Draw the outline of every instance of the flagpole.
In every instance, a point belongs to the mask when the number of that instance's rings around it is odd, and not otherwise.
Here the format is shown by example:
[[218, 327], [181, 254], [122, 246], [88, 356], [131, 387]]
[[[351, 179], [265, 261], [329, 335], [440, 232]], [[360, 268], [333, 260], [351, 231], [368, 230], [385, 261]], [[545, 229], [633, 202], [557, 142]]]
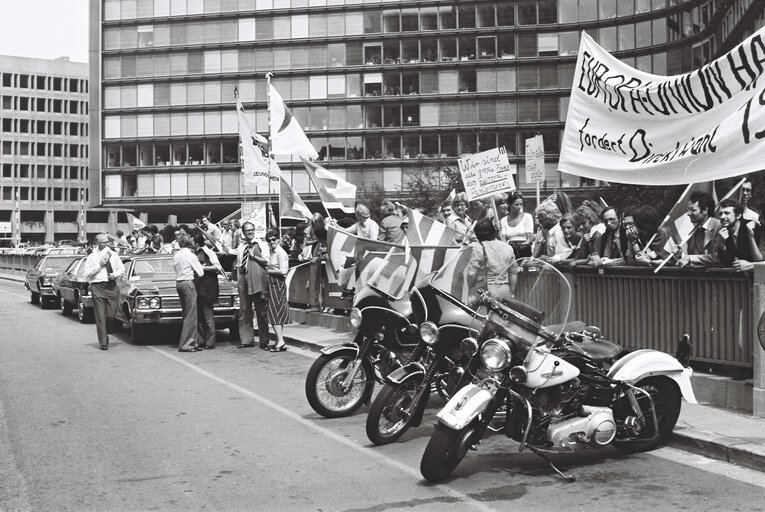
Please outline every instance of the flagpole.
[[[265, 76], [267, 83], [267, 107], [269, 119], [269, 129], [268, 146], [267, 150], [268, 154], [268, 176], [267, 189], [269, 210], [272, 214], [271, 205], [271, 176], [272, 170], [271, 163], [273, 158], [272, 151], [271, 124], [271, 111], [270, 107], [271, 101], [270, 97], [271, 79], [274, 73], [268, 72]], [[280, 216], [276, 219], [279, 236], [281, 236], [281, 211]], [[273, 220], [269, 218], [269, 222]], [[281, 193], [281, 186], [280, 188], [280, 195]]]
[[[246, 203], [246, 191], [244, 187], [243, 178], [243, 167], [242, 142], [240, 136], [240, 142], [239, 146], [240, 152], [240, 162], [239, 185], [240, 191], [242, 199], [241, 198], [240, 209], [242, 204]], [[234, 87], [234, 93], [235, 99], [238, 99], [238, 87]]]

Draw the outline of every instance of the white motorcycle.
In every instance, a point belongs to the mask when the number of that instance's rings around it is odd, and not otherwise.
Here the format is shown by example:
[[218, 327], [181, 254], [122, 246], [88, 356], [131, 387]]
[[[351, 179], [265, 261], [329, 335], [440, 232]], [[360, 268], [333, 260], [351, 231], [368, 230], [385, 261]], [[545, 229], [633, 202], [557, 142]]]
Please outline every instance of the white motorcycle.
[[[612, 445], [625, 452], [631, 453], [650, 450], [667, 441], [679, 417], [681, 397], [690, 403], [696, 403], [690, 380], [692, 370], [687, 365], [690, 349], [687, 335], [683, 339], [677, 358], [656, 350], [638, 350], [625, 355], [619, 346], [601, 338], [599, 329], [579, 322], [567, 323], [571, 305], [571, 291], [567, 280], [558, 270], [543, 261], [529, 258], [520, 260], [515, 299], [496, 300], [480, 282], [470, 283], [458, 265], [446, 265], [430, 284], [463, 304], [475, 304], [466, 308], [465, 314], [486, 319], [478, 340], [469, 338], [463, 341], [463, 348], [474, 347], [473, 382], [456, 393], [438, 414], [438, 422], [422, 457], [420, 471], [427, 481], [439, 482], [451, 474], [470, 449], [476, 449], [487, 432], [501, 432], [519, 443], [519, 452], [528, 449], [544, 458], [555, 472], [569, 481], [575, 480], [557, 469], [545, 454]], [[471, 301], [465, 295], [477, 298]]]

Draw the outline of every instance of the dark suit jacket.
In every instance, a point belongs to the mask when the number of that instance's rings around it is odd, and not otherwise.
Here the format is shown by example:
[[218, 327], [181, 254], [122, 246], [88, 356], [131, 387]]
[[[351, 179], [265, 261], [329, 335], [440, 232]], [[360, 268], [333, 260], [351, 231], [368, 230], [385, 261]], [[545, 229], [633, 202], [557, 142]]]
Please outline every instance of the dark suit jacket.
[[735, 258], [752, 262], [753, 258], [753, 246], [746, 226], [740, 221], [739, 226], [735, 237], [736, 239], [734, 243], [734, 234], [730, 232], [730, 236], [724, 240], [718, 235], [719, 241], [718, 250], [718, 254], [721, 263], [725, 266], [731, 266]]

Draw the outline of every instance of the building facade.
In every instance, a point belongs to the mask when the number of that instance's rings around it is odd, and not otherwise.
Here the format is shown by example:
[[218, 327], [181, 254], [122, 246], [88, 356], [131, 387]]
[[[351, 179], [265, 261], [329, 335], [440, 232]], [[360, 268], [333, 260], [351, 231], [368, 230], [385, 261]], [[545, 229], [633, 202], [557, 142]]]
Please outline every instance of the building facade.
[[[381, 185], [390, 195], [405, 192], [408, 176], [455, 163], [459, 156], [503, 145], [516, 169], [519, 186], [524, 189], [524, 139], [540, 133], [544, 137], [548, 185], [587, 186], [593, 183], [557, 173], [556, 168], [581, 30], [586, 31], [602, 46], [632, 66], [663, 76], [691, 71], [763, 25], [763, 2], [752, 0], [532, 0], [497, 1], [263, 0], [91, 0], [91, 19], [100, 20], [91, 33], [91, 189], [93, 203], [113, 207], [127, 207], [159, 215], [214, 211], [230, 212], [241, 199], [235, 89], [258, 132], [268, 132], [266, 73], [273, 73], [272, 82], [303, 127], [327, 168], [359, 186]], [[313, 190], [301, 165], [285, 157], [279, 164], [297, 192], [311, 200]]]
[[0, 165], [2, 169], [0, 180], [0, 218], [3, 228], [0, 237], [35, 242], [49, 242], [62, 239], [77, 239], [80, 227], [81, 193], [84, 200], [88, 201], [88, 64], [74, 63], [65, 58], [51, 60], [0, 56]]

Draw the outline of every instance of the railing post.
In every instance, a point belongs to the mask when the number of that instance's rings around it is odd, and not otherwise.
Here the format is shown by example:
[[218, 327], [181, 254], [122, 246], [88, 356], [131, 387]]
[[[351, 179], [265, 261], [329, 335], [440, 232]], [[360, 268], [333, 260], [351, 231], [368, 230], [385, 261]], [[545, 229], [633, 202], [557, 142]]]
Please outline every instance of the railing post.
[[753, 297], [752, 306], [753, 334], [752, 338], [753, 364], [753, 401], [752, 408], [754, 416], [765, 417], [765, 293], [765, 263], [754, 263], [753, 278]]

